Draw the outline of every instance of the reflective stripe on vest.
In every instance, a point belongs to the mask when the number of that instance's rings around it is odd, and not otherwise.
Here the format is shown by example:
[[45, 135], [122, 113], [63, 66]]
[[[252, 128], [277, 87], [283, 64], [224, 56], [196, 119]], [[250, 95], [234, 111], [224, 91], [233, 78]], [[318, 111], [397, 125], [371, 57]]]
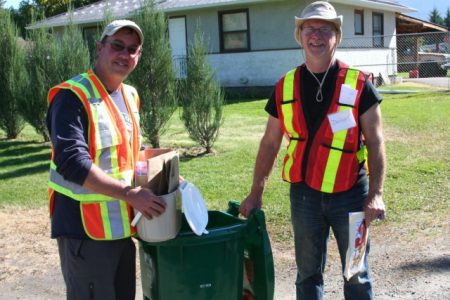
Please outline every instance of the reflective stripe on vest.
[[[287, 158], [284, 163], [283, 174], [283, 178], [288, 181], [290, 181], [290, 174], [292, 166], [294, 161], [293, 159], [295, 150], [296, 150], [299, 136], [297, 132], [293, 129], [293, 112], [292, 105], [281, 105], [281, 109], [283, 114], [285, 129], [289, 134], [289, 145], [287, 151]], [[296, 69], [293, 69], [287, 73], [284, 80], [283, 89], [283, 100], [294, 100], [294, 80]]]
[[[54, 87], [49, 92], [48, 99], [50, 104], [58, 92], [62, 89], [68, 89], [75, 93], [82, 103], [88, 116], [89, 124], [88, 137], [89, 153], [94, 163], [110, 176], [128, 185], [132, 183], [135, 156], [137, 157], [140, 146], [140, 132], [137, 116], [139, 101], [136, 91], [130, 86], [122, 84], [122, 94], [133, 125], [133, 137], [130, 146], [125, 122], [117, 107], [100, 81], [92, 71], [88, 71]], [[135, 228], [131, 228], [130, 223], [132, 216], [132, 209], [126, 202], [107, 196], [90, 191], [79, 185], [66, 180], [56, 171], [56, 167], [53, 161], [53, 149], [50, 169], [49, 194], [52, 198], [53, 190], [81, 202], [80, 207], [83, 224], [87, 235], [94, 239], [101, 239], [110, 240], [128, 237], [135, 233]]]
[[[330, 151], [326, 166], [322, 184], [321, 191], [329, 193], [332, 193], [334, 188], [337, 173], [344, 147], [345, 141], [347, 135], [348, 129], [344, 129], [334, 133]], [[357, 80], [360, 72], [359, 70], [352, 69], [348, 69], [345, 78], [344, 84], [349, 85], [352, 89], [356, 89]], [[347, 106], [339, 105], [339, 111], [342, 111], [352, 109], [351, 107]]]

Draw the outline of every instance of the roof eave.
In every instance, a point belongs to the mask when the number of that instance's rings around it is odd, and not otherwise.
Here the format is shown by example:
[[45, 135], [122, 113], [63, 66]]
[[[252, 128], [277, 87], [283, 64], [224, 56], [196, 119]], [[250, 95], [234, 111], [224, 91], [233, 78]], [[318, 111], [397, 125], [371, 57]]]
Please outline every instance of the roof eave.
[[237, 0], [228, 2], [224, 3], [220, 3], [218, 6], [218, 3], [211, 3], [199, 5], [197, 4], [184, 6], [182, 7], [178, 7], [166, 9], [162, 8], [161, 10], [166, 13], [169, 13], [183, 11], [194, 10], [221, 6], [224, 7], [235, 5], [242, 5], [255, 3], [266, 2], [270, 2], [283, 1], [281, 0]]
[[414, 8], [401, 5], [402, 6], [385, 3], [376, 2], [365, 0], [331, 0], [331, 2], [343, 4], [348, 5], [358, 6], [370, 8], [372, 9], [388, 11], [392, 12], [407, 13], [417, 12], [418, 11]]

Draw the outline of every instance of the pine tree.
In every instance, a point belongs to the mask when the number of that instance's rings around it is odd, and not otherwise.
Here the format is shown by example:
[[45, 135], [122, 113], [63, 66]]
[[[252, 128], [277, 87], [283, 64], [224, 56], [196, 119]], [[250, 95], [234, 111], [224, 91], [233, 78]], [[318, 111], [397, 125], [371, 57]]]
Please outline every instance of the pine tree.
[[44, 28], [36, 29], [30, 32], [30, 39], [33, 45], [31, 49], [27, 65], [28, 70], [32, 84], [28, 88], [29, 96], [21, 102], [22, 113], [27, 122], [34, 127], [35, 131], [42, 135], [45, 141], [49, 141], [49, 136], [45, 119], [48, 107], [47, 102], [47, 93], [51, 87], [89, 69], [90, 56], [86, 42], [83, 40], [81, 30], [71, 22], [65, 29], [61, 37], [56, 37], [53, 32]]
[[160, 137], [166, 129], [167, 123], [177, 107], [175, 92], [175, 75], [172, 66], [172, 60], [171, 51], [169, 43], [167, 22], [163, 13], [156, 10], [155, 5], [153, 1], [147, 1], [143, 9], [139, 11], [135, 18], [136, 23], [140, 26], [144, 34], [144, 38], [143, 51], [136, 69], [130, 75], [129, 80], [133, 86], [135, 86], [140, 96], [141, 103], [140, 116], [140, 123], [144, 136], [154, 148], [160, 148]]
[[[61, 39], [57, 39], [59, 46], [58, 66], [57, 70], [59, 74], [59, 81], [57, 83], [67, 80], [80, 73], [87, 71], [90, 67], [90, 55], [87, 43], [83, 38], [82, 32], [79, 27], [70, 20], [69, 25], [65, 27], [63, 34]], [[72, 15], [72, 11], [69, 11], [69, 15]]]
[[446, 14], [444, 21], [444, 25], [448, 28], [446, 29], [450, 30], [450, 7], [448, 7], [446, 13]]
[[180, 83], [179, 95], [183, 109], [181, 114], [181, 118], [187, 130], [190, 137], [206, 149], [206, 153], [212, 152], [213, 145], [218, 138], [220, 126], [222, 125], [222, 113], [224, 101], [224, 96], [220, 88], [214, 78], [214, 73], [206, 58], [207, 51], [207, 47], [202, 34], [198, 28], [193, 43], [189, 48], [187, 60], [187, 77], [184, 81]]
[[441, 16], [440, 15], [439, 11], [435, 8], [433, 8], [429, 15], [429, 21], [432, 23], [439, 25], [443, 25], [443, 20]]
[[6, 10], [0, 10], [0, 74], [0, 128], [5, 132], [8, 139], [13, 139], [17, 137], [24, 127], [24, 122], [20, 114], [20, 110], [18, 104], [19, 98], [24, 96], [22, 93], [27, 86], [27, 75], [25, 67], [25, 51], [22, 46], [18, 44], [18, 30], [16, 26], [13, 22], [10, 13]]
[[45, 121], [47, 110], [47, 95], [49, 88], [59, 83], [61, 76], [58, 76], [59, 48], [56, 38], [52, 32], [45, 28], [39, 28], [29, 32], [29, 39], [33, 46], [30, 50], [27, 62], [27, 68], [29, 75], [31, 84], [28, 88], [29, 97], [21, 102], [21, 109], [23, 116], [28, 123], [43, 137], [44, 141], [49, 141], [49, 135]]

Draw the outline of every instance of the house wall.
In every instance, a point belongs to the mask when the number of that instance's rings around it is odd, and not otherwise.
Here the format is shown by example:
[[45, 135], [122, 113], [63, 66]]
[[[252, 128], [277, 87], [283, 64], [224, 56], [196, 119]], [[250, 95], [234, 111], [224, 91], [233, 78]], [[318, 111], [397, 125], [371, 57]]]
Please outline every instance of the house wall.
[[[396, 74], [396, 65], [391, 63], [396, 57], [396, 53], [395, 49], [388, 49], [384, 48], [376, 49], [368, 49], [364, 51], [360, 51], [359, 49], [353, 49], [345, 48], [343, 49], [339, 49], [336, 53], [336, 57], [341, 60], [355, 67], [364, 71], [372, 73], [376, 77], [381, 77], [384, 82], [389, 83], [390, 79], [390, 75]], [[369, 62], [368, 57], [371, 57]]]
[[[218, 7], [180, 12], [169, 14], [168, 17], [181, 16], [186, 16], [187, 43], [192, 42], [198, 23], [209, 42], [209, 52], [208, 58], [216, 73], [216, 77], [223, 87], [229, 87], [272, 86], [287, 71], [303, 62], [302, 51], [294, 39], [294, 16], [299, 15], [301, 11], [310, 1], [287, 0], [245, 5], [228, 6], [224, 8]], [[344, 40], [337, 52], [338, 57], [350, 64], [355, 66], [359, 65], [376, 75], [381, 74], [386, 82], [390, 75], [396, 72], [392, 67], [387, 65], [396, 61], [395, 52], [391, 50], [396, 48], [395, 31], [395, 13], [380, 11], [384, 16], [384, 48], [376, 49], [372, 47], [372, 9], [338, 4], [334, 4], [339, 14], [344, 15], [343, 34]], [[232, 10], [237, 9], [248, 9], [249, 13], [250, 52], [220, 53], [219, 12]], [[355, 8], [362, 9], [364, 13], [364, 36], [355, 36], [353, 18]], [[370, 57], [370, 62], [374, 66], [368, 66], [367, 57]]]

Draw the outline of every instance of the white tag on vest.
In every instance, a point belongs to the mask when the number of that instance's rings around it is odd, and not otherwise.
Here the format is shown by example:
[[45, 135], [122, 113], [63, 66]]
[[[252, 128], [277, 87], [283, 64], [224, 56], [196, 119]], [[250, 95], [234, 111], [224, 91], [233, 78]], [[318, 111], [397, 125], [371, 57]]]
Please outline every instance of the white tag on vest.
[[355, 127], [356, 126], [356, 122], [352, 112], [352, 109], [348, 109], [346, 110], [334, 113], [328, 115], [328, 117], [333, 133], [343, 130]]
[[343, 84], [341, 87], [339, 99], [339, 103], [342, 104], [353, 106], [355, 105], [356, 98], [357, 96], [357, 90], [356, 90], [352, 88], [348, 85], [347, 84]]

